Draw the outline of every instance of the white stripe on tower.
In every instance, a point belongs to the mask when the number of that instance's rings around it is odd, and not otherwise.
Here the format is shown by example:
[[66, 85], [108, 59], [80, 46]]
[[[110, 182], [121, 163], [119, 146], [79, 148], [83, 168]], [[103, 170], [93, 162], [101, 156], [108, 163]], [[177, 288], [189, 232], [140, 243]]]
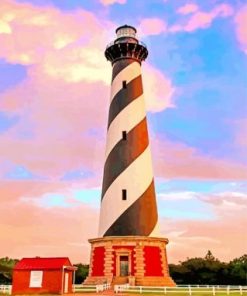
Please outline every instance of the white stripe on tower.
[[123, 109], [113, 121], [109, 127], [107, 135], [107, 139], [105, 156], [106, 160], [110, 152], [113, 148], [122, 138], [122, 132], [125, 131], [128, 133], [131, 130], [141, 121], [146, 117], [143, 95], [142, 95], [137, 99], [133, 101], [133, 102]]
[[141, 68], [139, 63], [135, 61], [134, 62], [130, 64], [126, 67], [113, 79], [111, 87], [111, 96], [110, 100], [112, 101], [112, 100], [117, 93], [122, 89], [122, 81], [126, 80], [126, 83], [128, 83], [136, 77], [141, 74]]
[[[133, 101], [132, 104], [127, 105], [118, 115], [113, 121], [108, 128], [105, 157], [106, 159], [110, 152], [117, 142], [121, 140], [122, 136], [122, 132], [124, 131], [128, 132], [146, 116], [145, 105], [144, 99], [142, 94], [141, 96]], [[123, 69], [117, 76], [113, 79], [111, 87], [111, 94], [110, 103], [115, 96], [123, 87], [123, 81], [126, 81], [126, 84], [135, 78], [141, 75], [141, 68], [138, 62], [134, 61]]]
[[[152, 183], [153, 177], [151, 162], [151, 158], [149, 145], [142, 154], [117, 178], [115, 180], [108, 189], [105, 194], [101, 204], [100, 220], [100, 224], [99, 235], [103, 236], [105, 232], [109, 229], [113, 222], [135, 202], [146, 190], [151, 183]], [[122, 190], [123, 188], [127, 190], [128, 195], [126, 201], [122, 201]], [[134, 184], [129, 180], [133, 180], [133, 178], [138, 181]]]

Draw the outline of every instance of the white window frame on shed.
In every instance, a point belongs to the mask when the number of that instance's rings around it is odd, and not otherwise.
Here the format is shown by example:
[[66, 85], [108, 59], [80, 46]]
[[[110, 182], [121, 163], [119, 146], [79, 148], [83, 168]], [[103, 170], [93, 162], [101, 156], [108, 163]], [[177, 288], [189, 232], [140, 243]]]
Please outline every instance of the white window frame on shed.
[[43, 273], [43, 271], [30, 271], [30, 280], [29, 287], [32, 288], [38, 288], [42, 287]]

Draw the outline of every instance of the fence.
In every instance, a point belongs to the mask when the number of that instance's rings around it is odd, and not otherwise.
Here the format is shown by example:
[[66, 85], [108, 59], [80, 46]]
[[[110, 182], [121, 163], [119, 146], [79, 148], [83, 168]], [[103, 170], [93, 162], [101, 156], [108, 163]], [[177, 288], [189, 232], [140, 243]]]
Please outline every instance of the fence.
[[[103, 284], [99, 285], [73, 285], [73, 292], [75, 293], [92, 292], [97, 292], [95, 293], [101, 292], [110, 288], [110, 284]], [[0, 285], [0, 294], [11, 294], [12, 286], [13, 285]]]
[[243, 293], [247, 293], [247, 286], [235, 286], [205, 285], [199, 286], [201, 285], [187, 285], [172, 287], [152, 287], [144, 286], [146, 287], [140, 286], [129, 286], [129, 284], [124, 284], [126, 285], [115, 285], [114, 288], [114, 292], [117, 293], [121, 292], [140, 293], [140, 294], [144, 293], [169, 294], [175, 293], [179, 294], [182, 293], [189, 294], [190, 296], [194, 294], [195, 295], [203, 293], [212, 295], [221, 294], [229, 295], [235, 293], [239, 293], [237, 294], [243, 295]]
[[[130, 286], [128, 283], [123, 285], [114, 285], [114, 292], [116, 293], [123, 292], [138, 293], [142, 294], [143, 293], [170, 294], [175, 293], [179, 294], [182, 293], [188, 294], [191, 296], [199, 294], [207, 294], [211, 295], [222, 294], [228, 295], [232, 294], [236, 294], [236, 293], [241, 295], [245, 294], [247, 296], [247, 286], [239, 286], [207, 285], [181, 285], [174, 287], [164, 287]], [[73, 285], [73, 293], [94, 292], [98, 293], [111, 288], [110, 284], [101, 284], [99, 285]], [[11, 295], [12, 286], [10, 285], [0, 285], [0, 294], [6, 294]]]
[[9, 294], [10, 295], [11, 294], [12, 286], [13, 285], [0, 285], [0, 293], [5, 294]]
[[105, 290], [110, 289], [110, 284], [106, 284], [92, 285], [84, 285], [82, 284], [80, 285], [76, 284], [78, 285], [73, 285], [73, 292], [75, 293], [92, 292], [97, 292], [95, 293], [101, 292]]

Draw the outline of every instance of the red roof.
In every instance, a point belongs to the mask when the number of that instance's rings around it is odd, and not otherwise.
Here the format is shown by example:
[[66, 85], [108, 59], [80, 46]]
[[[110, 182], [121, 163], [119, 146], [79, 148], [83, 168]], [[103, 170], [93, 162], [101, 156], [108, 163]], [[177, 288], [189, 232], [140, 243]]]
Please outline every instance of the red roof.
[[19, 261], [15, 266], [14, 269], [17, 270], [23, 270], [40, 269], [38, 270], [45, 269], [60, 269], [64, 266], [68, 266], [73, 267], [73, 266], [70, 261], [67, 257], [47, 258], [36, 257], [34, 258], [24, 258]]

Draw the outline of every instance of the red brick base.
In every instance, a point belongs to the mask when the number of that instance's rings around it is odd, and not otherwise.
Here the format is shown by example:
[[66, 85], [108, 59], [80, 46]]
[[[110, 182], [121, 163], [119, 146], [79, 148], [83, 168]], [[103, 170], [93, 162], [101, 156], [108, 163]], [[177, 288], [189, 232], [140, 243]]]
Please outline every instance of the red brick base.
[[[97, 284], [102, 283], [121, 284], [129, 282], [133, 285], [150, 286], [174, 286], [176, 285], [169, 274], [166, 252], [166, 246], [169, 240], [165, 238], [159, 238], [136, 236], [125, 236], [123, 237], [107, 237], [94, 239], [90, 239], [91, 247], [91, 253], [89, 275], [83, 284]], [[120, 257], [128, 262], [128, 274], [122, 275], [120, 269]]]

